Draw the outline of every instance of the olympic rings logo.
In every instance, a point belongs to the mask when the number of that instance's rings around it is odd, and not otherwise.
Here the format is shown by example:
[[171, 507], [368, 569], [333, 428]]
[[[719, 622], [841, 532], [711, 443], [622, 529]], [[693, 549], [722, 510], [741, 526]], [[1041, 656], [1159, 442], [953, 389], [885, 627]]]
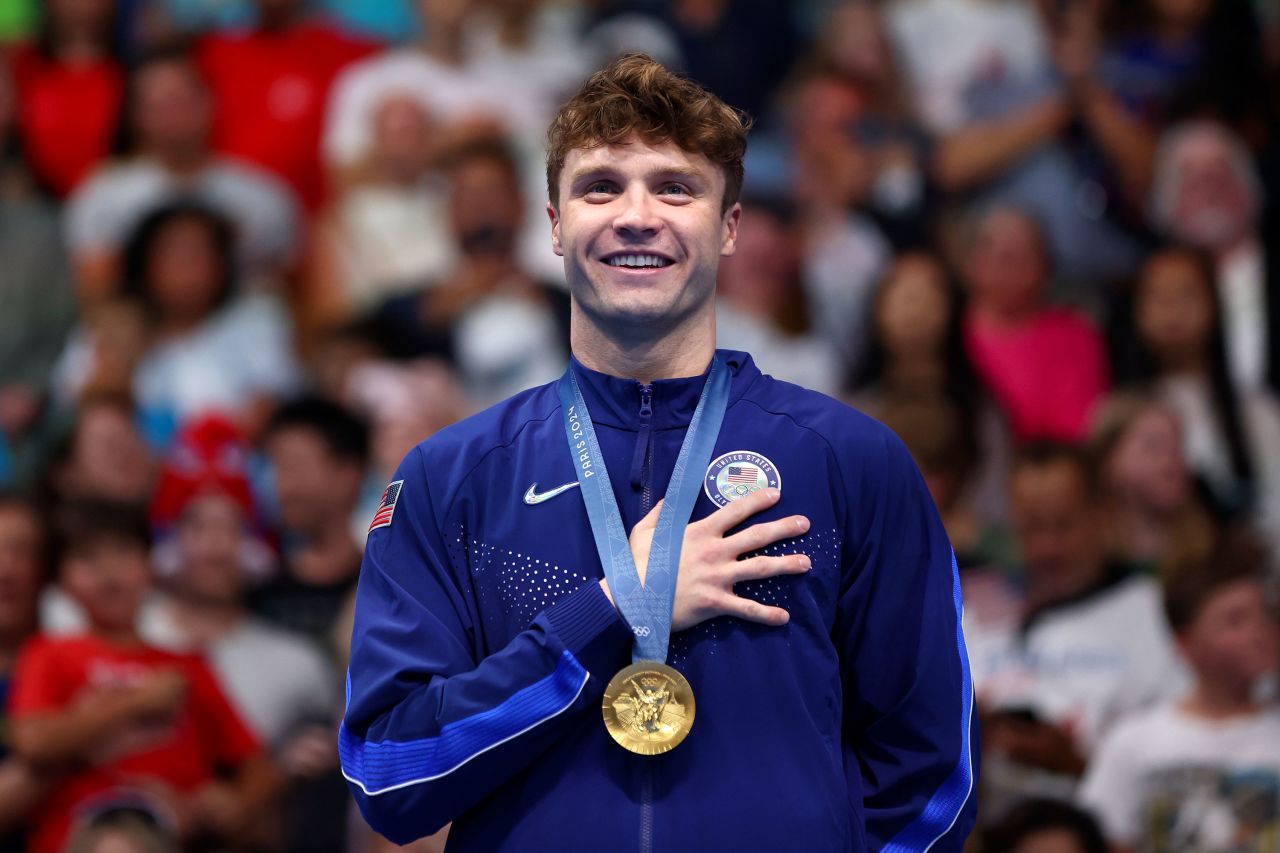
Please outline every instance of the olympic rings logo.
[[632, 628], [634, 634], [639, 637], [648, 637], [652, 630], [647, 626], [639, 626]]

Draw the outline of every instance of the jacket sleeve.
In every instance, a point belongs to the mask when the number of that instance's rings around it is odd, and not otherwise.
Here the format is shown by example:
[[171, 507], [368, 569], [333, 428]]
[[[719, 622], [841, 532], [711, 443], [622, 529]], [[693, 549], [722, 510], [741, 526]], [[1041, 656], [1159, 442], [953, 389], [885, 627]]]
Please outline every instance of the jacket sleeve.
[[[437, 494], [429, 483], [422, 445], [408, 456], [394, 478], [402, 484], [387, 525], [385, 507], [369, 537], [359, 580], [347, 686], [347, 707], [338, 738], [342, 770], [368, 824], [389, 839], [402, 844], [437, 831], [532, 763], [589, 708], [598, 709], [607, 679], [628, 661], [632, 639], [625, 623], [594, 580], [549, 606], [504, 647], [482, 656], [466, 567], [452, 566]], [[448, 480], [449, 461], [432, 467], [440, 480]]]
[[973, 688], [962, 630], [959, 579], [953, 553], [925, 485], [904, 446], [886, 429], [880, 428], [868, 451], [839, 463], [847, 493], [846, 550], [835, 636], [841, 654], [845, 710], [843, 738], [844, 761], [850, 779], [861, 778], [863, 815], [870, 849], [900, 853], [929, 850], [939, 853], [961, 849], [975, 819], [978, 750]]

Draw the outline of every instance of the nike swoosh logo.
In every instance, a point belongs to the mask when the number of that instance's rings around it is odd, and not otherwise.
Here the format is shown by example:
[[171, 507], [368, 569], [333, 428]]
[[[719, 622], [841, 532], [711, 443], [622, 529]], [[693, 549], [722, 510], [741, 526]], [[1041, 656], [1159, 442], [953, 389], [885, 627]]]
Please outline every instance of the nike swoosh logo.
[[571, 489], [580, 486], [579, 482], [575, 480], [544, 492], [540, 493], [536, 492], [537, 482], [532, 483], [524, 495], [523, 501], [528, 505], [536, 505], [555, 497]]

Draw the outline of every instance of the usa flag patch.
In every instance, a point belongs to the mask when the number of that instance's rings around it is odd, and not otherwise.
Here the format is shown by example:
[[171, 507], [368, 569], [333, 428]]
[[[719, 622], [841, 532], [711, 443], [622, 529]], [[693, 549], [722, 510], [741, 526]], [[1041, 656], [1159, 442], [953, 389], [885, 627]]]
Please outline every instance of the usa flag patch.
[[379, 507], [373, 518], [369, 528], [370, 533], [376, 529], [390, 526], [392, 518], [404, 480], [391, 482], [384, 491]]

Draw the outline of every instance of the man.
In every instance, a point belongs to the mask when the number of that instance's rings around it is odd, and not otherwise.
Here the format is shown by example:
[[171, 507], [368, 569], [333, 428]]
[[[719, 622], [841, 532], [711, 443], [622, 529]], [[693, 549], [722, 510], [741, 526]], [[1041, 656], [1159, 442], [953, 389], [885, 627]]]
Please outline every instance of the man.
[[283, 574], [255, 592], [250, 604], [258, 614], [279, 626], [308, 635], [328, 648], [330, 632], [351, 595], [361, 558], [361, 546], [351, 521], [359, 501], [369, 456], [368, 427], [342, 406], [323, 399], [304, 397], [283, 405], [275, 414], [267, 426], [265, 446], [275, 477], [275, 495], [279, 506], [284, 556]]
[[[900, 443], [883, 427], [820, 395], [764, 377], [745, 353], [715, 352], [714, 285], [719, 258], [735, 251], [745, 134], [741, 117], [709, 93], [642, 56], [629, 56], [593, 76], [552, 122], [548, 166], [553, 249], [563, 256], [572, 297], [572, 364], [568, 375], [440, 432], [412, 452], [397, 472], [372, 526], [357, 597], [346, 719], [339, 735], [343, 768], [366, 819], [393, 841], [406, 842], [451, 821], [450, 850], [959, 850], [973, 820], [972, 701], [952, 554], [923, 483]], [[671, 646], [621, 672], [636, 651], [669, 628]], [[625, 525], [631, 551], [597, 548], [592, 532], [612, 546]], [[575, 431], [595, 439], [569, 455]]]
[[132, 70], [128, 86], [131, 107], [122, 138], [124, 158], [104, 164], [91, 174], [69, 198], [65, 216], [66, 233], [80, 295], [85, 298], [100, 298], [115, 292], [123, 272], [121, 253], [131, 233], [150, 211], [181, 198], [195, 198], [227, 217], [235, 225], [238, 258], [249, 276], [267, 278], [288, 273], [294, 264], [300, 228], [296, 199], [286, 186], [265, 170], [215, 153], [210, 146], [214, 116], [212, 95], [202, 73], [186, 51], [167, 47], [142, 56]]
[[1161, 609], [1159, 584], [1150, 577], [1131, 574], [1110, 562], [1097, 532], [1104, 527], [1092, 465], [1081, 451], [1048, 443], [1025, 447], [1014, 461], [1009, 485], [1013, 520], [1025, 566], [1027, 587], [1020, 620], [966, 619], [977, 689], [989, 719], [984, 729], [984, 748], [1018, 766], [1011, 776], [997, 771], [994, 763], [988, 766], [988, 802], [1001, 795], [1025, 796], [1029, 768], [1037, 768], [1036, 778], [1067, 791], [1082, 771], [1094, 745], [1118, 717], [1177, 694], [1186, 681]]

